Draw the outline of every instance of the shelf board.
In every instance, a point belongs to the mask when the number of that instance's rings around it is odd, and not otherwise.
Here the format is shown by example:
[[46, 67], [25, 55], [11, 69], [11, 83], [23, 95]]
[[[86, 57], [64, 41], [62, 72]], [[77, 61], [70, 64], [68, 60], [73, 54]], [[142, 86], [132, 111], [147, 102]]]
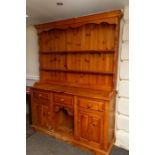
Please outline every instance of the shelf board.
[[112, 50], [81, 50], [77, 51], [50, 51], [52, 52], [48, 51], [44, 52], [38, 52], [41, 54], [65, 54], [69, 53], [74, 54], [80, 54], [78, 53], [83, 54], [89, 53], [94, 54], [100, 53], [99, 54], [109, 53], [113, 53], [116, 51]]
[[78, 70], [74, 70], [60, 69], [46, 69], [40, 68], [40, 70], [44, 71], [48, 71], [48, 72], [52, 71], [59, 72], [69, 72], [76, 73], [89, 74], [101, 74], [112, 75], [115, 73], [111, 72], [107, 72], [97, 71], [88, 71], [84, 70], [82, 71]]

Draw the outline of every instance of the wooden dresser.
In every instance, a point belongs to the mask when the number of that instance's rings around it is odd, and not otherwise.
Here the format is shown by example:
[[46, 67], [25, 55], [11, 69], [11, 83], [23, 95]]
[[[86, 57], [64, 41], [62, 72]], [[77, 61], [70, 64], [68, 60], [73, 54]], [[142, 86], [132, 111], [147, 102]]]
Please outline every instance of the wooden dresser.
[[115, 113], [116, 91], [117, 64], [119, 37], [119, 25], [122, 12], [118, 10], [115, 11], [86, 16], [38, 25], [35, 26], [38, 32], [40, 72], [40, 81], [34, 84], [31, 90], [32, 127], [36, 130], [47, 134], [77, 146], [81, 148], [89, 150], [97, 155], [108, 155], [115, 140]]

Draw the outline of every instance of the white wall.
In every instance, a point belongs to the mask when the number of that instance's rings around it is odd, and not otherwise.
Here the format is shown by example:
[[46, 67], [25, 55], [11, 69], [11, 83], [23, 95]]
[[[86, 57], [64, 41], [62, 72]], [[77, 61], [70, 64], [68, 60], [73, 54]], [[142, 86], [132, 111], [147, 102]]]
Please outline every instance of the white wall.
[[126, 6], [123, 11], [124, 11], [124, 15], [121, 21], [120, 41], [119, 53], [118, 66], [118, 79], [117, 88], [118, 92], [117, 99], [116, 105], [117, 103], [116, 118], [116, 145], [123, 148], [128, 149], [129, 149], [129, 91], [129, 67], [129, 8], [130, 7]]
[[37, 32], [34, 26], [30, 26], [26, 28], [26, 82], [27, 86], [29, 86], [33, 85], [34, 82], [39, 79], [39, 69], [38, 48], [38, 41]]
[[[116, 145], [123, 148], [128, 149], [129, 149], [129, 123], [128, 125], [129, 119], [129, 110], [128, 112], [129, 100], [128, 88], [129, 78], [128, 72], [129, 60], [129, 32], [129, 25], [128, 23], [129, 19], [129, 15], [128, 6], [126, 6], [123, 11], [124, 11], [124, 15], [122, 20], [121, 21], [120, 37], [120, 41], [118, 65], [118, 84], [117, 88], [118, 92], [117, 98], [116, 119]], [[32, 26], [28, 27], [27, 28], [27, 40], [26, 38], [27, 44], [26, 43], [27, 49], [27, 85], [33, 85], [33, 84], [39, 77], [38, 53], [37, 33], [35, 28]]]

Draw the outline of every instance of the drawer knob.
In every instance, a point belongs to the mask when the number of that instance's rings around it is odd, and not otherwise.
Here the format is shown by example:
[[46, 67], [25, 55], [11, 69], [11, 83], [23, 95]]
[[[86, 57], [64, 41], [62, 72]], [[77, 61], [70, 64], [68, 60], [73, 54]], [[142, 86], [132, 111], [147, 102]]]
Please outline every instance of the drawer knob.
[[80, 121], [82, 120], [78, 119], [78, 123], [82, 122]]
[[64, 102], [64, 99], [62, 98], [59, 100], [62, 102]]
[[39, 94], [39, 97], [43, 96], [41, 95], [43, 94]]
[[91, 125], [94, 127], [97, 125], [94, 123]]
[[87, 105], [87, 108], [91, 108], [91, 105]]

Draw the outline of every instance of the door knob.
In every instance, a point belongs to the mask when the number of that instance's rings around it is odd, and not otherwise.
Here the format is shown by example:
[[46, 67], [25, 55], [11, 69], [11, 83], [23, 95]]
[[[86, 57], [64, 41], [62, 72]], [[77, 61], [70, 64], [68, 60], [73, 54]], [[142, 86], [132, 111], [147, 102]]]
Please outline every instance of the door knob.
[[43, 94], [39, 94], [39, 97], [43, 96], [41, 95]]

